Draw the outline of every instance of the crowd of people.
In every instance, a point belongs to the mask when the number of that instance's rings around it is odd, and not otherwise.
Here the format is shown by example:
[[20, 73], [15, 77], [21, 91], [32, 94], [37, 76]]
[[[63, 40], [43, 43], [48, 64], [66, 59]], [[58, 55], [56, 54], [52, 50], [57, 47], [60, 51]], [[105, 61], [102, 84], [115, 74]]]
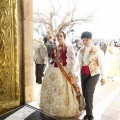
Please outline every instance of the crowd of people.
[[[66, 43], [66, 35], [63, 31], [59, 31], [56, 36], [58, 44], [55, 46], [53, 46], [53, 40], [52, 36], [48, 36], [48, 40], [46, 44], [43, 43], [43, 38], [37, 40], [34, 44], [34, 59], [36, 66], [36, 81], [38, 84], [42, 84], [40, 96], [40, 107], [41, 111], [45, 112], [53, 116], [60, 117], [74, 117], [79, 116], [82, 110], [86, 110], [86, 114], [83, 118], [83, 120], [94, 120], [93, 109], [93, 97], [96, 85], [100, 78], [101, 84], [102, 85], [106, 84], [105, 83], [108, 78], [112, 80], [116, 76], [120, 76], [120, 51], [116, 46], [115, 48], [114, 42], [104, 43], [102, 43], [99, 47], [95, 45], [92, 39], [92, 33], [87, 31], [83, 32], [81, 35], [82, 44], [79, 47], [79, 49], [75, 49], [74, 46]], [[82, 94], [85, 100], [85, 108], [81, 109], [80, 103], [81, 103], [83, 99], [77, 99], [78, 94]], [[80, 82], [81, 84], [77, 84], [77, 82]], [[45, 65], [46, 67], [47, 65], [46, 70], [45, 69]]]

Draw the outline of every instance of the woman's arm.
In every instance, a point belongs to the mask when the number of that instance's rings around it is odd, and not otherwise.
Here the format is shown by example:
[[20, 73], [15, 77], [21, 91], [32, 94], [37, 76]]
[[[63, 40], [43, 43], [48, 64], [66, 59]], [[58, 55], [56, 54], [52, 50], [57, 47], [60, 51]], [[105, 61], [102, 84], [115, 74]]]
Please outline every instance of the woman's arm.
[[66, 57], [67, 55], [67, 61], [66, 59], [68, 70], [69, 72], [74, 73], [75, 59], [75, 52], [72, 46], [68, 45], [67, 48], [67, 52]]

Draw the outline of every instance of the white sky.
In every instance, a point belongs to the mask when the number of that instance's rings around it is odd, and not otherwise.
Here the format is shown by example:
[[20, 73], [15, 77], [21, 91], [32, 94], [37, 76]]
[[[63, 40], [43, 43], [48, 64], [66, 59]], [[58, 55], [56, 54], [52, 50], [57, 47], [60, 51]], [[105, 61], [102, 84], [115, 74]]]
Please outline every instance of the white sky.
[[[86, 23], [80, 26], [74, 28], [75, 32], [73, 33], [76, 35], [82, 35], [80, 34], [84, 31], [91, 31], [93, 33], [93, 37], [96, 38], [113, 39], [115, 38], [116, 39], [120, 38], [120, 4], [120, 0], [79, 0], [80, 3], [78, 7], [80, 8], [80, 12], [91, 11], [92, 13], [92, 11], [97, 9], [96, 13], [94, 14], [95, 16], [94, 23]], [[48, 0], [33, 0], [33, 5], [35, 6], [39, 5], [39, 1], [43, 1], [42, 6], [44, 9], [48, 9], [49, 5], [47, 3]], [[65, 8], [64, 3], [65, 0], [60, 0], [63, 4], [63, 9]], [[51, 0], [55, 3], [57, 1], [55, 0]]]
[[[93, 36], [96, 37], [104, 38], [108, 39], [115, 38], [120, 38], [120, 14], [119, 10], [120, 12], [119, 0], [93, 0], [96, 1], [100, 1], [98, 7], [98, 11], [96, 13], [96, 18], [94, 22], [94, 24], [86, 24], [82, 25], [82, 30], [85, 31], [83, 30], [88, 30], [93, 32]], [[93, 5], [94, 6], [95, 6], [94, 2]]]

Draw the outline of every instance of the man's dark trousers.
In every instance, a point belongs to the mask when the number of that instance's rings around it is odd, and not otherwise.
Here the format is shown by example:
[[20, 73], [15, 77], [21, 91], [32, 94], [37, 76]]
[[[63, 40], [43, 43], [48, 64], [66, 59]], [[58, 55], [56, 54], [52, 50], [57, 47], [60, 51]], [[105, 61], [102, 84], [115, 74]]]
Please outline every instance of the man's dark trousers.
[[99, 79], [100, 74], [98, 74], [93, 76], [86, 74], [82, 74], [81, 72], [81, 83], [82, 87], [83, 95], [85, 99], [86, 105], [86, 115], [93, 116], [92, 109], [93, 111], [93, 96], [96, 85]]

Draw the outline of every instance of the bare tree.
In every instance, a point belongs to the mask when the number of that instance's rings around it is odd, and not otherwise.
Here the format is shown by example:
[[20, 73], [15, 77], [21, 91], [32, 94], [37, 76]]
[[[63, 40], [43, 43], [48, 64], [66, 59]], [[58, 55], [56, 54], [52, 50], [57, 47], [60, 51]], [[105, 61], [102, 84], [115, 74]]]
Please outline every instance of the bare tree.
[[[37, 9], [34, 13], [34, 24], [37, 24], [37, 28], [36, 30], [36, 27], [34, 27], [34, 30], [39, 31], [37, 29], [39, 29], [41, 29], [43, 32], [43, 29], [47, 32], [43, 34], [51, 35], [55, 38], [56, 33], [61, 30], [66, 31], [68, 32], [66, 33], [69, 33], [73, 26], [79, 24], [79, 25], [83, 23], [83, 22], [88, 23], [92, 22], [94, 17], [93, 16], [94, 11], [93, 11], [90, 13], [84, 13], [84, 15], [80, 15], [82, 14], [79, 12], [77, 12], [78, 6], [77, 7], [79, 0], [66, 0], [67, 6], [66, 8], [67, 10], [64, 9], [60, 2], [60, 0], [55, 0], [57, 1], [57, 5], [54, 5], [53, 2], [56, 2], [52, 0], [49, 0], [50, 5], [49, 6], [49, 12], [47, 12], [47, 10], [44, 11], [40, 9]], [[57, 6], [57, 9], [56, 7]]]

